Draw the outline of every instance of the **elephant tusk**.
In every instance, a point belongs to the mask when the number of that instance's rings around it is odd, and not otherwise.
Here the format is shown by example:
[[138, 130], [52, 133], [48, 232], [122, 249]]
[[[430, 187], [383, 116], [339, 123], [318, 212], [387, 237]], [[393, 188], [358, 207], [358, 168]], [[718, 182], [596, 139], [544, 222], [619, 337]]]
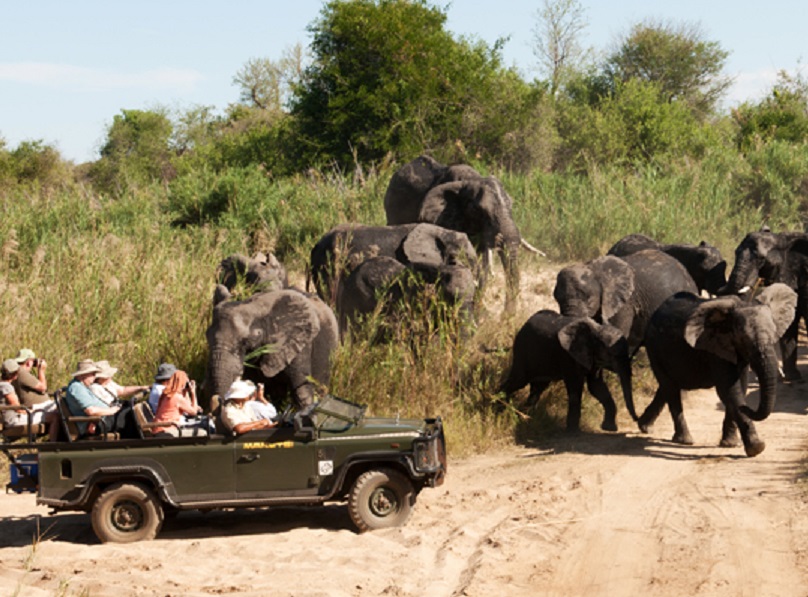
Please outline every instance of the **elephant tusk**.
[[740, 295], [748, 293], [751, 289], [751, 287], [747, 285], [740, 289], [738, 292]]
[[537, 254], [543, 257], [547, 257], [546, 253], [534, 247], [523, 238], [521, 238], [520, 243], [525, 249], [535, 254]]

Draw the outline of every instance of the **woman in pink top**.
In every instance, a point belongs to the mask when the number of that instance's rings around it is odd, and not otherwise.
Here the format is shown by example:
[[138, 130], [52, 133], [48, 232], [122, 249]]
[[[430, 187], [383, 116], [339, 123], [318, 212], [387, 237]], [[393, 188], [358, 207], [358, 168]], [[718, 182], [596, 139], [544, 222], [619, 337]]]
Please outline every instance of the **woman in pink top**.
[[165, 432], [175, 436], [183, 435], [180, 431], [183, 427], [188, 425], [182, 416], [195, 417], [203, 412], [197, 402], [195, 382], [189, 379], [186, 373], [178, 369], [167, 382], [159, 399], [157, 411], [154, 417], [154, 422], [163, 422], [173, 424], [165, 427], [154, 427], [154, 433]]

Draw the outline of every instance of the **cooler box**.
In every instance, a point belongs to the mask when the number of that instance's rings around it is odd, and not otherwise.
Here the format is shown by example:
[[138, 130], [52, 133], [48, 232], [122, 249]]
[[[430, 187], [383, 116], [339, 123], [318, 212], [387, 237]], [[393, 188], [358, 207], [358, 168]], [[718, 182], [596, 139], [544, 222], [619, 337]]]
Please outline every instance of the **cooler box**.
[[38, 462], [36, 454], [24, 454], [17, 458], [17, 465], [9, 461], [10, 477], [10, 481], [5, 488], [7, 492], [10, 490], [17, 493], [28, 492], [36, 492], [38, 484]]

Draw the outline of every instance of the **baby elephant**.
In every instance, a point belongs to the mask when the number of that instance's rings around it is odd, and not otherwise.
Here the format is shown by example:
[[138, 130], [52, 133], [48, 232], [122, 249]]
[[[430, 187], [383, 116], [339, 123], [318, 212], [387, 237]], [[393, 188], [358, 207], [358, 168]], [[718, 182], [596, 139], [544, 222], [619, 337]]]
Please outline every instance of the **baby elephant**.
[[604, 418], [600, 428], [609, 431], [616, 431], [616, 405], [602, 376], [602, 369], [606, 368], [618, 374], [627, 408], [633, 419], [638, 420], [634, 408], [631, 383], [631, 364], [626, 339], [618, 329], [608, 324], [602, 325], [587, 317], [564, 316], [550, 310], [542, 310], [533, 315], [517, 333], [513, 344], [511, 371], [499, 391], [510, 395], [530, 383], [529, 405], [534, 405], [551, 382], [563, 379], [568, 395], [567, 429], [573, 431], [579, 429], [584, 381], [591, 393], [604, 407]]

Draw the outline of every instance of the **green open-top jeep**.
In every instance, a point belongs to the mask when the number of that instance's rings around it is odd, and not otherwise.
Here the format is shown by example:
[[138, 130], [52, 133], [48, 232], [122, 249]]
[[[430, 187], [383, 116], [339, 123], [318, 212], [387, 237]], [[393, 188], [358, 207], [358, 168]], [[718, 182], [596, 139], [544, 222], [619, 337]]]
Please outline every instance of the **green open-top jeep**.
[[278, 427], [250, 432], [239, 436], [221, 435], [181, 438], [146, 437], [134, 440], [106, 440], [37, 443], [38, 502], [58, 511], [90, 511], [93, 529], [101, 541], [128, 542], [154, 538], [160, 529], [165, 515], [179, 510], [254, 507], [288, 504], [318, 504], [347, 501], [350, 516], [360, 531], [403, 525], [407, 521], [419, 490], [442, 484], [446, 470], [445, 443], [441, 419], [372, 418], [365, 416], [365, 407], [329, 395], [322, 400], [284, 420]]

